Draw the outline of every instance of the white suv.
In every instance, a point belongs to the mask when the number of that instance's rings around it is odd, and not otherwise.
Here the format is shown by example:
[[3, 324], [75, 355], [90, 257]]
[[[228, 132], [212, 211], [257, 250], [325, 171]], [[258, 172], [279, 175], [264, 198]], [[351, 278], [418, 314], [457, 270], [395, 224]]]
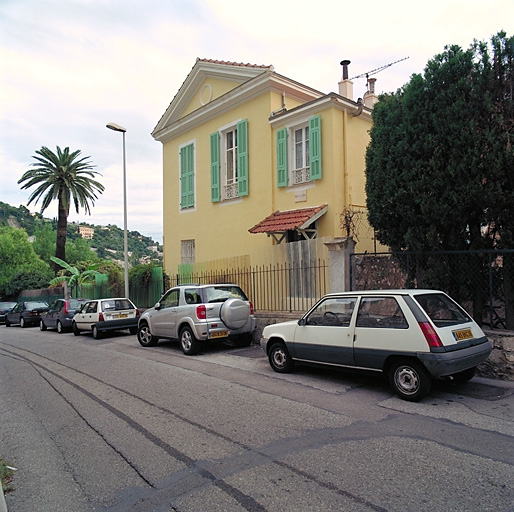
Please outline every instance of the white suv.
[[296, 363], [312, 363], [369, 370], [386, 373], [392, 387], [401, 399], [417, 401], [430, 393], [432, 378], [450, 377], [457, 381], [465, 382], [473, 377], [476, 366], [486, 360], [492, 349], [491, 343], [477, 324], [462, 308], [443, 292], [433, 290], [385, 290], [359, 291], [326, 295], [298, 321], [292, 321], [266, 326], [263, 330], [260, 344], [268, 356], [271, 367], [277, 372], [290, 372]]
[[139, 320], [138, 331], [138, 342], [145, 347], [155, 346], [160, 338], [175, 340], [179, 340], [183, 352], [187, 355], [195, 354], [200, 350], [202, 341], [216, 341], [233, 340], [236, 346], [247, 346], [251, 344], [253, 332], [256, 327], [253, 306], [239, 286], [234, 284], [213, 284], [205, 285], [192, 284], [178, 286], [169, 290], [154, 307], [144, 312]]

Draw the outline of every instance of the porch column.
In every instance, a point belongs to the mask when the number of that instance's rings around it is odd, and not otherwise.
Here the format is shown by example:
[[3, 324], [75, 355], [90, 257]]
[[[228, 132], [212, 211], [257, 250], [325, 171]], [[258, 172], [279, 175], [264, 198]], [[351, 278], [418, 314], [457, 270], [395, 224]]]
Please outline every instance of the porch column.
[[349, 237], [337, 238], [324, 244], [328, 247], [329, 273], [329, 292], [349, 291], [351, 289], [350, 272], [350, 256], [354, 251], [356, 243], [350, 235]]

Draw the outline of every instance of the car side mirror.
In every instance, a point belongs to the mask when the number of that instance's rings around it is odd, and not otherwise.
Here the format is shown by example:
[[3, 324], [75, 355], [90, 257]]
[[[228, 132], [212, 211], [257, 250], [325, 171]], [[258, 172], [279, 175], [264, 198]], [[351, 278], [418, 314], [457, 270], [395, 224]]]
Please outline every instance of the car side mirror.
[[161, 303], [159, 302], [157, 302], [154, 307], [155, 310], [160, 310], [161, 308]]
[[301, 318], [298, 322], [299, 327], [300, 326], [304, 326], [306, 325], [306, 321], [305, 318]]

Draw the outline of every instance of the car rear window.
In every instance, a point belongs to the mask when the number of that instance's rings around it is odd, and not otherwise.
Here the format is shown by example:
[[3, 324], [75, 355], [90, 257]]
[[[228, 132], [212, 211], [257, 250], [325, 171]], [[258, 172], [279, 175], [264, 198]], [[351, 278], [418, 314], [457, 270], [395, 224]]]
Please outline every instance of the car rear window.
[[84, 301], [70, 300], [69, 303], [69, 309], [76, 310], [80, 309], [81, 305], [85, 302]]
[[208, 287], [203, 290], [204, 294], [204, 303], [223, 302], [231, 298], [235, 298], [240, 299], [244, 301], [248, 301], [247, 297], [241, 289], [237, 286], [218, 286], [214, 287]]
[[102, 301], [102, 311], [115, 310], [117, 311], [122, 310], [135, 309], [131, 302], [127, 299], [113, 299], [111, 300]]
[[48, 307], [46, 303], [42, 302], [27, 302], [27, 309], [32, 309], [43, 308]]
[[444, 294], [424, 294], [422, 295], [416, 295], [414, 298], [437, 327], [451, 326], [472, 321], [471, 317], [456, 303]]

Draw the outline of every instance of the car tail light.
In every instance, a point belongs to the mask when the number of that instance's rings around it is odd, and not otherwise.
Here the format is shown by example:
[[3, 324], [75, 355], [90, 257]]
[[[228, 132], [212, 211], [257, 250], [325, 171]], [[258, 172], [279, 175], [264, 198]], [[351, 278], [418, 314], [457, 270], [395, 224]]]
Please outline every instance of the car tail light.
[[64, 314], [67, 315], [69, 311], [68, 306], [68, 304], [66, 300], [64, 303]]
[[100, 312], [99, 315], [99, 320], [97, 321], [102, 322], [104, 321], [104, 317], [102, 312]]
[[205, 305], [201, 305], [196, 308], [196, 314], [198, 319], [201, 320], [205, 320], [207, 316], [206, 312], [206, 308]]
[[136, 318], [141, 316], [141, 313], [137, 307], [136, 310]]
[[428, 344], [430, 348], [437, 347], [443, 347], [442, 343], [438, 335], [434, 330], [432, 326], [429, 322], [419, 322], [419, 325], [423, 333]]
[[254, 308], [252, 303], [250, 300], [249, 304], [250, 308], [250, 314], [253, 315], [254, 313]]

